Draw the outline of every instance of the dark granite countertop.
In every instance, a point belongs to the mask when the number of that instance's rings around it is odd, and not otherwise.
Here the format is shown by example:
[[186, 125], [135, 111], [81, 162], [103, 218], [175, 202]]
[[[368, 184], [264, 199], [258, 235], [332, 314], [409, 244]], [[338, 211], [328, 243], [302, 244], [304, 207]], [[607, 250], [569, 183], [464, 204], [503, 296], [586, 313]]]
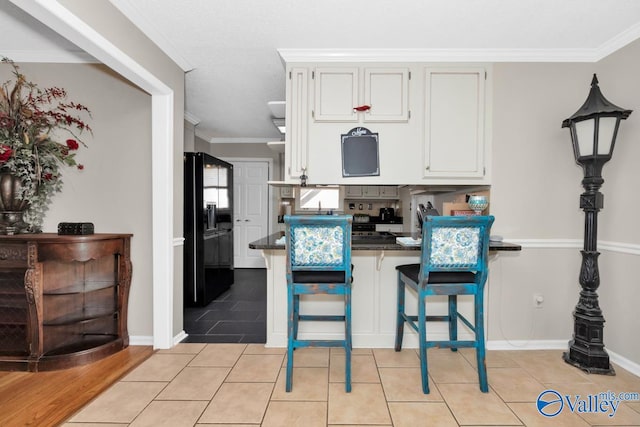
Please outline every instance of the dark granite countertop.
[[[393, 251], [413, 251], [420, 250], [420, 246], [408, 246], [397, 244], [384, 244], [367, 242], [363, 243], [352, 244], [352, 250], [357, 251], [357, 250], [374, 251], [384, 250]], [[254, 249], [284, 250], [284, 243], [280, 244], [277, 243], [278, 239], [282, 238], [285, 232], [277, 232], [255, 241], [249, 243], [249, 248]], [[512, 243], [491, 241], [489, 251], [520, 251], [522, 246]], [[418, 235], [414, 233], [391, 233], [399, 237], [417, 237]]]

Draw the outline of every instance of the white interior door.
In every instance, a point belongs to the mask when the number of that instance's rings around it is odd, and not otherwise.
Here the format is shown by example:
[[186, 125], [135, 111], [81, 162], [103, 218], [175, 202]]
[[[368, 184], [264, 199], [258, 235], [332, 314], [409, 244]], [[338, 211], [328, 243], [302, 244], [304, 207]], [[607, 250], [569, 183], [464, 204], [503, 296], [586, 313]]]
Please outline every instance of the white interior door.
[[253, 250], [248, 247], [249, 243], [264, 237], [268, 234], [268, 189], [269, 163], [265, 161], [232, 161], [234, 168], [234, 268], [265, 268], [265, 263], [260, 250]]

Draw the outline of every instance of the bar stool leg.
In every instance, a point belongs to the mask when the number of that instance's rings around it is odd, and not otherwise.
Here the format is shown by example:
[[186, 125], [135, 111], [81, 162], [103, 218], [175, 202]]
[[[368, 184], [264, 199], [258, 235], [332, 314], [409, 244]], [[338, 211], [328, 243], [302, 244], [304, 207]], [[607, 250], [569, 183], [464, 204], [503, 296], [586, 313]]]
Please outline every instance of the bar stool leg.
[[426, 330], [426, 306], [425, 295], [418, 291], [418, 327], [420, 360], [423, 394], [429, 394], [428, 370], [427, 353]]
[[351, 308], [351, 289], [349, 286], [345, 291], [345, 358], [346, 356], [345, 365], [345, 391], [350, 393], [351, 389], [351, 364], [352, 342]]
[[486, 362], [485, 345], [483, 315], [483, 296], [479, 293], [474, 296], [475, 306], [475, 322], [474, 329], [476, 340], [476, 346], [477, 366], [479, 378], [480, 390], [485, 393], [488, 392], [488, 381], [486, 369]]
[[[449, 323], [449, 337], [450, 341], [457, 341], [457, 333], [458, 329], [457, 320], [458, 320], [457, 315], [457, 295], [449, 295], [448, 298]], [[451, 351], [455, 352], [457, 351], [457, 347], [451, 347]]]
[[297, 326], [298, 320], [295, 311], [295, 302], [296, 297], [293, 293], [292, 285], [288, 285], [288, 326], [287, 330], [288, 334], [287, 353], [286, 380], [286, 392], [290, 392], [292, 388], [293, 364], [294, 340], [297, 334]]
[[401, 278], [398, 272], [397, 302], [397, 317], [395, 351], [400, 351], [402, 347], [405, 319], [404, 321], [405, 307], [405, 285]]

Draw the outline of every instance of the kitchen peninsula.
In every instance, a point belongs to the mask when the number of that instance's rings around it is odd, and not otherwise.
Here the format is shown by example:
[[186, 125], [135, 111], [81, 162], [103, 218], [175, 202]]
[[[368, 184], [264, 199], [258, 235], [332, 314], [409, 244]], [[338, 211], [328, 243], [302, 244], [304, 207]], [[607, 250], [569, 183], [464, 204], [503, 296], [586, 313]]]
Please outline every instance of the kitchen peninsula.
[[[487, 63], [433, 63], [419, 58], [369, 57], [366, 62], [361, 55], [332, 56], [330, 52], [303, 52], [287, 49], [278, 51], [286, 64], [286, 98], [284, 162], [280, 180], [268, 183], [278, 189], [280, 197], [279, 219], [288, 214], [345, 212], [354, 216], [352, 250], [353, 277], [352, 300], [352, 334], [354, 347], [389, 348], [394, 346], [396, 322], [397, 265], [419, 263], [420, 249], [419, 240], [407, 245], [396, 244], [395, 236], [408, 237], [421, 226], [415, 215], [416, 209], [433, 205], [444, 215], [465, 214], [456, 210], [468, 210], [465, 197], [482, 192], [488, 196], [491, 188], [492, 84], [493, 66]], [[287, 342], [286, 256], [281, 231], [249, 244], [250, 248], [260, 250], [267, 266], [267, 347], [285, 347]], [[303, 322], [299, 334], [311, 339], [340, 339], [344, 334], [341, 322]], [[342, 314], [344, 305], [338, 298], [328, 295], [301, 301], [304, 314]], [[498, 250], [520, 250], [519, 245], [491, 242], [490, 266], [496, 263]], [[428, 303], [430, 312], [446, 312], [447, 303], [445, 297]], [[460, 312], [470, 317], [473, 305], [469, 298], [460, 297]], [[429, 329], [434, 336], [448, 334], [446, 325], [442, 324]], [[415, 334], [407, 333], [404, 345], [418, 347]], [[334, 194], [333, 198], [314, 199], [321, 191]], [[407, 294], [407, 308], [418, 306]], [[490, 276], [487, 290], [501, 275]], [[373, 239], [364, 238], [357, 233], [372, 233]], [[460, 327], [460, 338], [467, 332]], [[397, 219], [393, 224], [387, 217]]]
[[[353, 345], [357, 348], [392, 348], [394, 344], [396, 315], [396, 265], [419, 262], [420, 245], [402, 245], [381, 240], [370, 239], [352, 243], [353, 283], [352, 298]], [[249, 248], [261, 250], [267, 266], [267, 347], [286, 347], [287, 337], [286, 257], [282, 231], [250, 243]], [[343, 325], [337, 322], [305, 322], [300, 325], [300, 335], [321, 339], [338, 339], [343, 333]], [[314, 297], [313, 301], [302, 301], [302, 310], [309, 314], [331, 313], [340, 314], [343, 309], [343, 304], [338, 297], [326, 296]], [[490, 248], [491, 257], [490, 264], [494, 262], [498, 251], [517, 251], [521, 249], [520, 245], [491, 241]], [[441, 301], [429, 302], [430, 309], [441, 312], [446, 309], [446, 301], [444, 296]], [[469, 314], [473, 306], [471, 301], [461, 297], [459, 305], [461, 312]], [[417, 347], [416, 335], [406, 331], [405, 347]], [[446, 325], [435, 325], [431, 330], [436, 334], [447, 334]], [[407, 308], [416, 307], [414, 295], [407, 294]], [[398, 237], [412, 237], [412, 233], [390, 233]], [[460, 327], [460, 337], [464, 336], [466, 330]], [[491, 274], [487, 288], [491, 286]]]

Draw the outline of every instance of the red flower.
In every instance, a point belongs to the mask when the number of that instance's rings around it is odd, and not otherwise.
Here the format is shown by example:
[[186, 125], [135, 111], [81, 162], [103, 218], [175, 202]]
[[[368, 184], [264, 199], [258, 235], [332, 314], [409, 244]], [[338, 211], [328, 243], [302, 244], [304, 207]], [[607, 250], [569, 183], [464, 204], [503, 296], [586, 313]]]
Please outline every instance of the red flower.
[[77, 150], [79, 147], [79, 145], [76, 140], [72, 139], [67, 139], [66, 142], [67, 147], [71, 150]]
[[13, 153], [12, 149], [8, 146], [4, 145], [0, 145], [0, 164], [7, 162], [12, 155]]
[[82, 164], [78, 164], [77, 167], [77, 169], [82, 170], [84, 169], [84, 165]]
[[53, 177], [52, 173], [44, 173], [43, 175], [43, 179], [48, 180], [46, 181], [50, 181]]

